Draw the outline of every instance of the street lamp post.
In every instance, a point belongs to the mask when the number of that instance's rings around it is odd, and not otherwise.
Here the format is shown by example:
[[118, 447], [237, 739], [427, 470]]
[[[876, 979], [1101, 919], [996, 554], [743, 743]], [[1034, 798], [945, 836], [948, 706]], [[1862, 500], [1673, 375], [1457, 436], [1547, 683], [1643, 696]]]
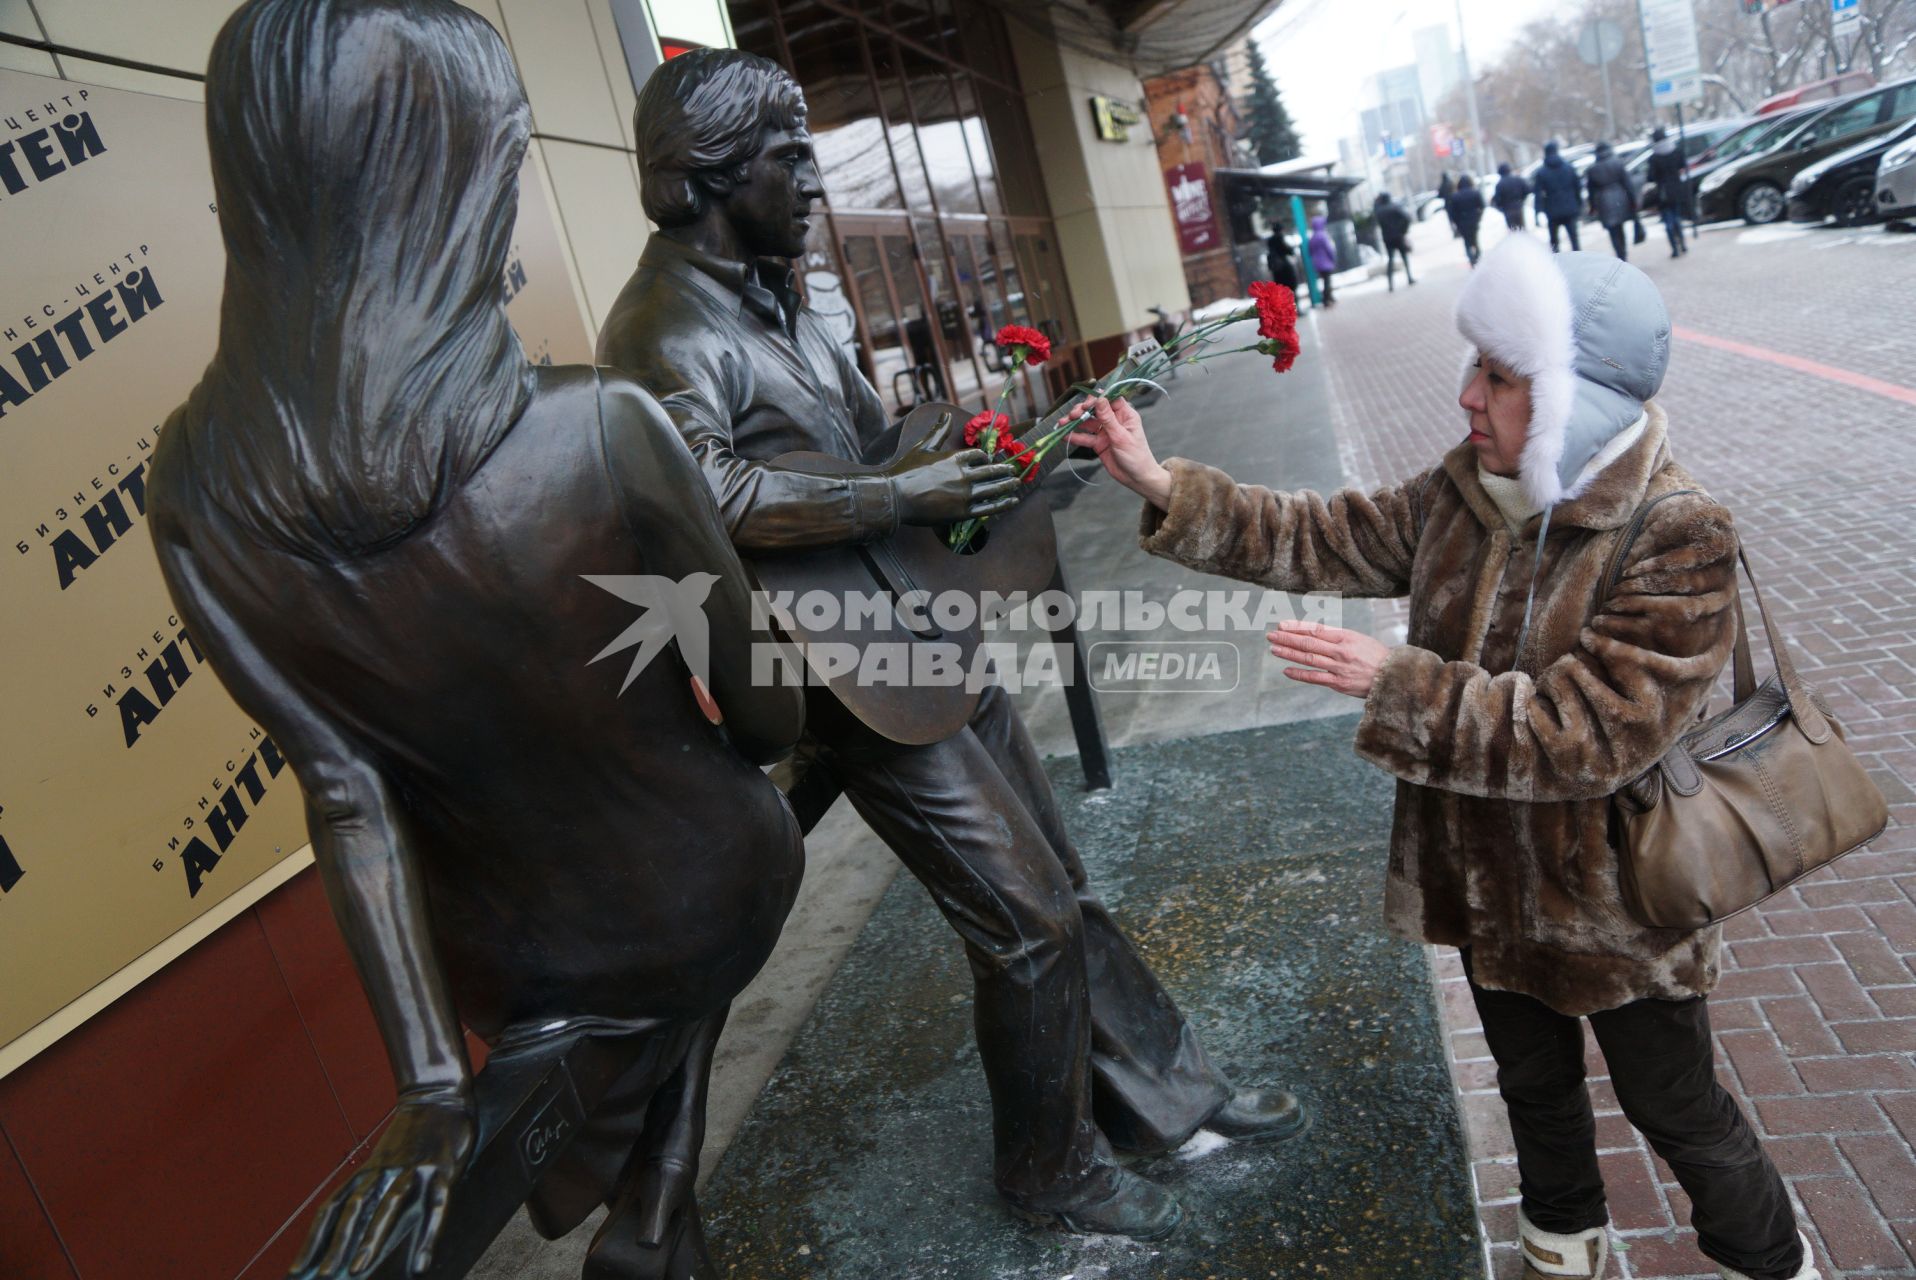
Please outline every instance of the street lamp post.
[[1487, 157], [1482, 151], [1484, 140], [1465, 34], [1461, 0], [1455, 0], [1455, 5], [1460, 57], [1470, 119], [1472, 159], [1477, 170], [1483, 171]]

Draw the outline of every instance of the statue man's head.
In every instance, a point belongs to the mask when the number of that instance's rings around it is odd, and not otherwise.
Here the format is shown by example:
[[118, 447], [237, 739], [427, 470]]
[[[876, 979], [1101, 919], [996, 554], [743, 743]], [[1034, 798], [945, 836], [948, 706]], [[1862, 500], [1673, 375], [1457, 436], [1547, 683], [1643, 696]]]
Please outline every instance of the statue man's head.
[[796, 257], [803, 253], [811, 204], [824, 195], [806, 126], [806, 108], [800, 88], [780, 66], [758, 55], [731, 49], [701, 49], [670, 59], [650, 76], [635, 108], [635, 131], [645, 213], [664, 231], [704, 225], [741, 258]]

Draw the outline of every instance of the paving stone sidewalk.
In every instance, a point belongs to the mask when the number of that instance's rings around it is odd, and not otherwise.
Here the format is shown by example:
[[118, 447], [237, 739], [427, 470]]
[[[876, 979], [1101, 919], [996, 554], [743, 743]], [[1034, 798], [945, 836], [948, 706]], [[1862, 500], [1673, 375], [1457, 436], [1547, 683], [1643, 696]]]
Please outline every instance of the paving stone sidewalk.
[[[1891, 827], [1874, 845], [1730, 924], [1723, 980], [1712, 1003], [1721, 1066], [1788, 1182], [1827, 1277], [1916, 1277], [1916, 763], [1916, 408], [1908, 401], [1686, 337], [1688, 330], [1916, 388], [1916, 336], [1907, 301], [1916, 294], [1916, 235], [1727, 229], [1711, 231], [1687, 258], [1672, 262], [1656, 236], [1637, 258], [1664, 290], [1679, 331], [1663, 402], [1679, 459], [1734, 511], [1776, 617], [1796, 648], [1800, 668], [1829, 701], [1891, 802]], [[1311, 319], [1306, 342], [1328, 364], [1341, 459], [1352, 484], [1394, 482], [1428, 465], [1462, 434], [1454, 397], [1463, 353], [1449, 314], [1465, 277], [1460, 249], [1431, 236], [1416, 288], [1340, 290], [1338, 306]], [[1696, 1248], [1684, 1194], [1620, 1114], [1595, 1049], [1589, 1063], [1622, 1277], [1637, 1280], [1715, 1276]], [[1488, 1055], [1455, 953], [1439, 953], [1438, 971], [1493, 1276], [1515, 1276], [1516, 1177], [1511, 1144]], [[1379, 609], [1377, 627], [1389, 639], [1401, 639], [1401, 614]]]

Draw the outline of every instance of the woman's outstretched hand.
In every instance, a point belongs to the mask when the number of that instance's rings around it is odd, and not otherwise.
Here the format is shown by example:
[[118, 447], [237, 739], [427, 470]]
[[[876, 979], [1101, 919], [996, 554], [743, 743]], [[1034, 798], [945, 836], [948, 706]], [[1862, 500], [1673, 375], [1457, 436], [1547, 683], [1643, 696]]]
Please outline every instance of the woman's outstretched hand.
[[1168, 510], [1171, 490], [1171, 474], [1157, 461], [1145, 437], [1142, 421], [1134, 407], [1124, 400], [1113, 402], [1100, 396], [1083, 402], [1069, 412], [1066, 419], [1089, 425], [1067, 435], [1070, 444], [1091, 448], [1113, 478], [1163, 510]]
[[1363, 633], [1312, 622], [1280, 621], [1277, 630], [1267, 634], [1273, 656], [1298, 665], [1286, 667], [1283, 674], [1295, 681], [1320, 685], [1354, 697], [1367, 698], [1378, 672], [1391, 652], [1387, 645]]

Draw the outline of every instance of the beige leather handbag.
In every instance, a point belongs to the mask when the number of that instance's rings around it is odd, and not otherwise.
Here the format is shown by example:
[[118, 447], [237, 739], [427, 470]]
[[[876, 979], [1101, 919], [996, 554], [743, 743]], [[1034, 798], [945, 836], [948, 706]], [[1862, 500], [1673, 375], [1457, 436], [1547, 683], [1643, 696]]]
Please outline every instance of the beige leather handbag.
[[[1840, 727], [1796, 672], [1787, 644], [1774, 625], [1746, 557], [1739, 551], [1773, 656], [1776, 674], [1757, 685], [1740, 595], [1737, 600], [1732, 706], [1683, 734], [1658, 764], [1615, 794], [1614, 811], [1623, 905], [1645, 926], [1696, 930], [1738, 914], [1878, 836], [1888, 824], [1887, 802], [1845, 742]], [[1604, 594], [1614, 589], [1624, 556], [1654, 501], [1641, 507], [1605, 571]]]

